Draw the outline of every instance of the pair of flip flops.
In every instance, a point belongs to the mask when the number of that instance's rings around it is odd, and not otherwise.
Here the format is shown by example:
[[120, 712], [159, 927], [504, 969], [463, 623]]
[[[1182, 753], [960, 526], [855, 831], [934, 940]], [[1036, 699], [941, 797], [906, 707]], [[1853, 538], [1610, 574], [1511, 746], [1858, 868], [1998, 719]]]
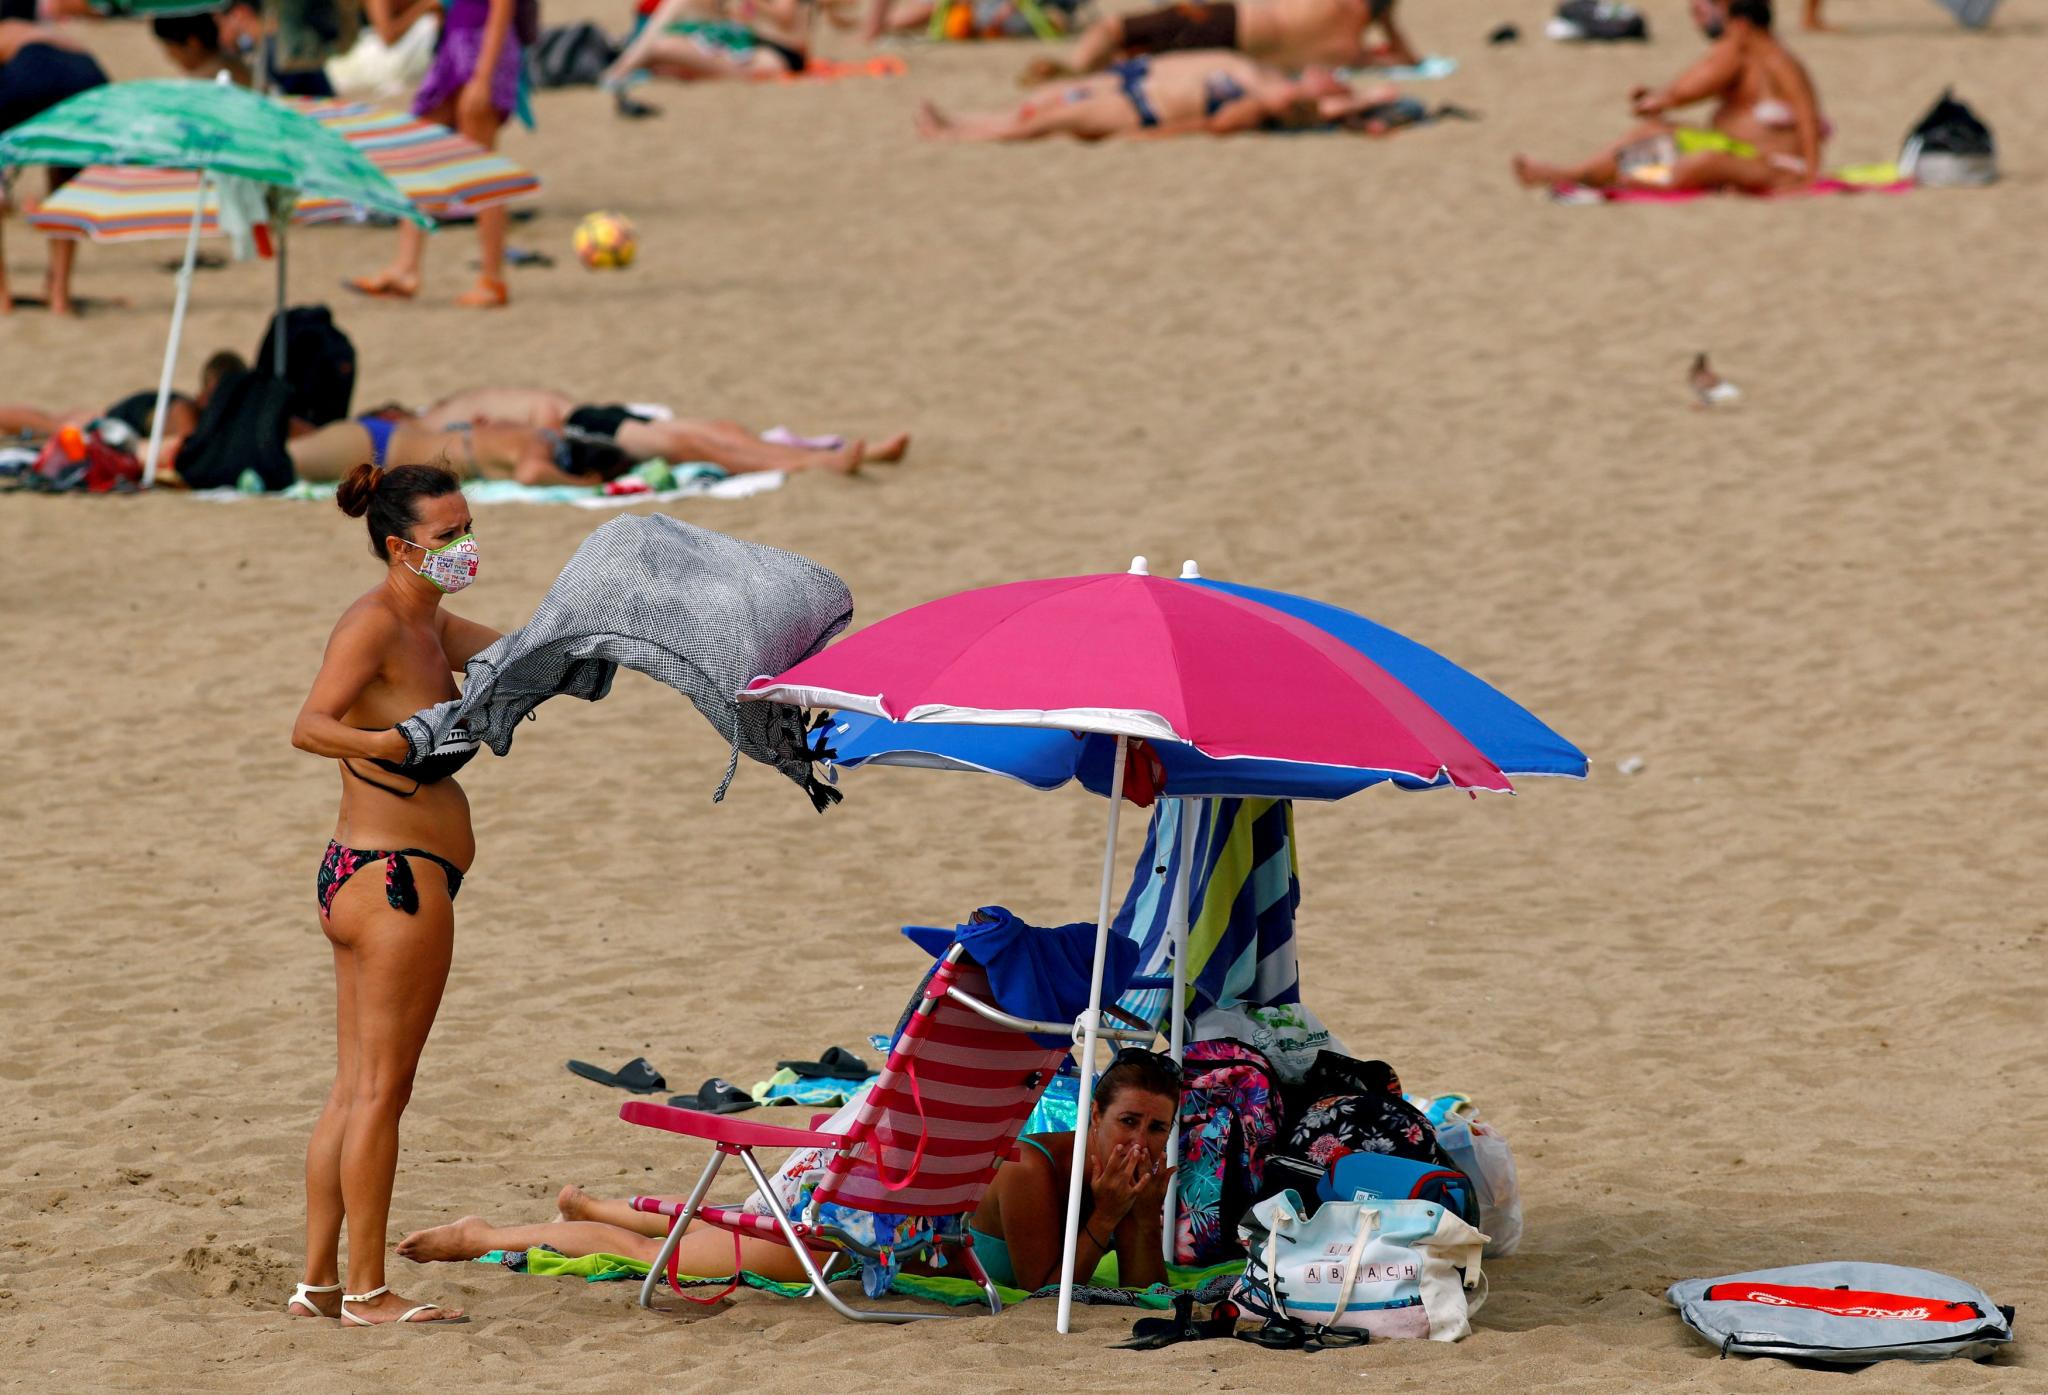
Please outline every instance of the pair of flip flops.
[[1111, 1344], [1113, 1349], [1154, 1350], [1182, 1342], [1226, 1338], [1236, 1335], [1239, 1311], [1235, 1304], [1226, 1300], [1215, 1305], [1208, 1316], [1199, 1319], [1193, 1314], [1196, 1303], [1193, 1293], [1184, 1293], [1174, 1296], [1172, 1317], [1142, 1317], [1134, 1323], [1131, 1339]]
[[815, 1061], [785, 1060], [776, 1062], [778, 1069], [788, 1069], [802, 1079], [864, 1079], [876, 1073], [872, 1066], [846, 1049], [837, 1045], [827, 1048]]

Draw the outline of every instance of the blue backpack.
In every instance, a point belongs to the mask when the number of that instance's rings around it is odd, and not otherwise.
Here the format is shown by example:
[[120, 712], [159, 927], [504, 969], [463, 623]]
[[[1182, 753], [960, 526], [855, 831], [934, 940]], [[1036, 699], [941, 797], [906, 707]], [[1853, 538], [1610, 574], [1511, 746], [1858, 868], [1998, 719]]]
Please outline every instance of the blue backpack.
[[1318, 1202], [1413, 1199], [1437, 1204], [1474, 1226], [1480, 1221], [1476, 1190], [1469, 1176], [1456, 1169], [1381, 1153], [1353, 1152], [1338, 1158], [1316, 1183]]

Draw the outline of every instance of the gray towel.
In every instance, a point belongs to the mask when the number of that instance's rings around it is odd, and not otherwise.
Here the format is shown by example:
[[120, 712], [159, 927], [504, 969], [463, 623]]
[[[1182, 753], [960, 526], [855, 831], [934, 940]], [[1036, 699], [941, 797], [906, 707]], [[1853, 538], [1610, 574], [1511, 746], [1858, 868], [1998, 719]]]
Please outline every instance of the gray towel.
[[722, 800], [742, 753], [776, 768], [803, 787], [821, 811], [840, 796], [813, 778], [803, 713], [787, 705], [734, 700], [754, 677], [777, 674], [819, 650], [852, 619], [852, 597], [839, 576], [794, 553], [726, 536], [658, 514], [612, 518], [592, 532], [548, 590], [530, 622], [469, 660], [462, 697], [421, 711], [401, 725], [417, 757], [438, 748], [458, 724], [502, 757], [508, 751], [518, 721], [551, 696], [568, 695], [594, 702], [607, 694], [619, 665], [645, 673], [684, 694], [731, 745], [732, 757], [713, 799]]

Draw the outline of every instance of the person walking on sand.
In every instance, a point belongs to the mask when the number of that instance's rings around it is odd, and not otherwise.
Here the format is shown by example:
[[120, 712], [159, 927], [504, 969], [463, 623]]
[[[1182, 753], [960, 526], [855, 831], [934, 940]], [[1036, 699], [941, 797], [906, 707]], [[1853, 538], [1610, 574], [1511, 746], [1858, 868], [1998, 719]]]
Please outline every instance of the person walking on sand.
[[[434, 60], [411, 107], [414, 115], [451, 128], [488, 149], [494, 149], [503, 123], [517, 109], [524, 51], [513, 24], [517, 0], [449, 0]], [[477, 284], [457, 298], [456, 305], [475, 308], [502, 307], [510, 302], [503, 266], [509, 212], [501, 203], [480, 209], [475, 217], [482, 264]], [[353, 291], [371, 297], [411, 299], [420, 291], [426, 233], [407, 221], [400, 225], [397, 257], [385, 270], [344, 283]], [[394, 45], [419, 17], [438, 6], [438, 0], [366, 0], [366, 10], [381, 40]]]
[[[22, 20], [0, 18], [0, 132], [4, 132], [85, 91], [106, 84], [107, 78], [93, 56], [74, 40], [52, 28]], [[70, 285], [78, 244], [76, 238], [52, 236], [48, 241], [49, 254], [44, 304], [52, 314], [69, 315], [75, 311]], [[52, 166], [47, 169], [47, 192], [53, 195], [81, 171], [76, 166]], [[13, 310], [14, 303], [6, 280], [4, 257], [0, 257], [0, 314]], [[0, 183], [0, 214], [8, 205], [6, 187]]]
[[[500, 635], [489, 627], [445, 612], [441, 600], [474, 580], [478, 557], [470, 512], [454, 475], [432, 467], [406, 466], [383, 471], [364, 463], [342, 481], [336, 497], [345, 514], [366, 519], [371, 549], [386, 568], [379, 583], [350, 606], [332, 631], [317, 677], [292, 729], [294, 747], [338, 762], [342, 794], [337, 824], [315, 879], [319, 923], [330, 944], [336, 981], [337, 1069], [306, 1151], [306, 1251], [304, 1276], [286, 1306], [293, 1316], [339, 1319], [359, 1326], [461, 1320], [460, 1311], [391, 1294], [385, 1278], [387, 1230], [398, 1152], [398, 1128], [450, 968], [454, 936], [453, 904], [476, 851], [467, 799], [452, 775], [477, 749], [459, 728], [436, 751], [414, 752], [412, 739], [395, 725], [419, 710], [459, 695], [452, 675]], [[344, 1220], [348, 1231], [347, 1283], [343, 1284], [338, 1251]]]

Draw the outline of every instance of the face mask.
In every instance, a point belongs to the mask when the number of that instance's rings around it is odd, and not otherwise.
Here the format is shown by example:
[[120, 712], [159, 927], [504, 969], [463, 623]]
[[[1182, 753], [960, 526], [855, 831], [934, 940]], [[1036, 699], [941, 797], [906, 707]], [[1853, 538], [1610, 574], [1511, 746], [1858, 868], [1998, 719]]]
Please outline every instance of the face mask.
[[411, 569], [442, 592], [452, 594], [466, 588], [475, 580], [479, 563], [479, 549], [473, 533], [463, 535], [438, 549], [430, 549], [406, 539], [399, 540], [425, 553], [421, 566]]

